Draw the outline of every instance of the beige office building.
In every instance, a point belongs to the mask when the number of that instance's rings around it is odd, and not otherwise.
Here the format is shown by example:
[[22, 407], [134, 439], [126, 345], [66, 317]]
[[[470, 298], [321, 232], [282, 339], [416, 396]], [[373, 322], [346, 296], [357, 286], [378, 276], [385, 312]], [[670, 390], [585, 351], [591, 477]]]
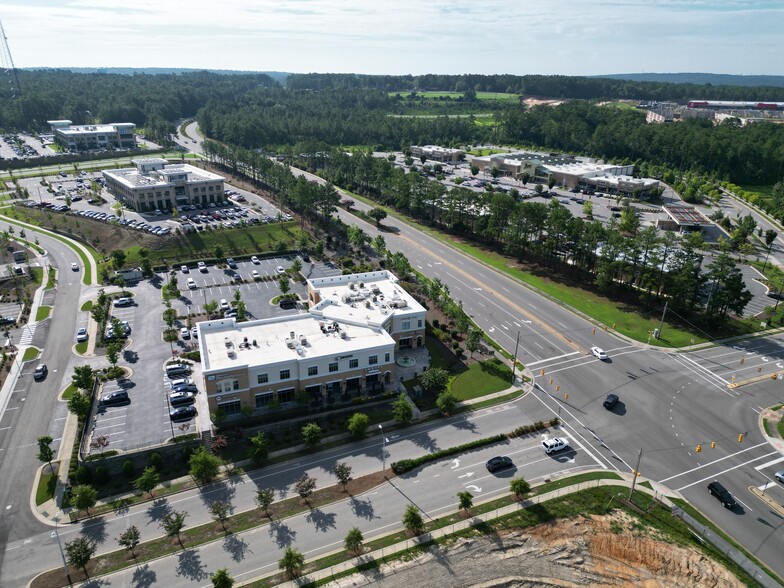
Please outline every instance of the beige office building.
[[54, 141], [68, 151], [100, 151], [112, 149], [132, 149], [136, 147], [134, 132], [136, 125], [132, 123], [117, 123], [73, 126], [70, 120], [54, 120], [46, 122], [51, 126], [54, 137]]

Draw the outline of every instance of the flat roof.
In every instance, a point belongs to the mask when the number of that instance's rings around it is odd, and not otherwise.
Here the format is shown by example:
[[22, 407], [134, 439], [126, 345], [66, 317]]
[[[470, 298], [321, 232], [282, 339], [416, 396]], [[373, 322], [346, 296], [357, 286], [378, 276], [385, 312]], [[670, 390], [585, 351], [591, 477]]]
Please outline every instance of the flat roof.
[[[145, 187], [166, 186], [170, 185], [167, 176], [183, 173], [187, 175], [186, 182], [193, 183], [204, 181], [225, 180], [222, 176], [210, 172], [187, 164], [179, 164], [166, 165], [160, 169], [152, 170], [146, 173], [140, 173], [137, 167], [103, 171], [104, 176], [109, 176], [128, 187]], [[134, 160], [137, 164], [166, 162], [166, 159], [154, 158]]]
[[707, 225], [711, 224], [701, 213], [694, 208], [682, 206], [664, 206], [663, 209], [678, 225]]
[[352, 324], [364, 324], [374, 326], [384, 325], [392, 316], [403, 316], [423, 314], [427, 310], [420, 304], [404, 289], [400, 286], [398, 278], [391, 272], [384, 270], [357, 274], [333, 276], [308, 280], [309, 288], [318, 291], [321, 301], [309, 309], [312, 314], [331, 320], [335, 320]]
[[77, 135], [101, 133], [110, 133], [115, 132], [120, 128], [135, 128], [135, 123], [111, 123], [109, 124], [87, 125], [70, 126], [65, 128], [58, 127], [56, 131], [61, 134], [66, 135]]
[[271, 365], [294, 361], [311, 360], [387, 346], [394, 346], [394, 340], [384, 329], [338, 324], [336, 329], [333, 322], [321, 320], [309, 314], [301, 314], [292, 316], [238, 323], [232, 318], [198, 323], [203, 372], [261, 365]]

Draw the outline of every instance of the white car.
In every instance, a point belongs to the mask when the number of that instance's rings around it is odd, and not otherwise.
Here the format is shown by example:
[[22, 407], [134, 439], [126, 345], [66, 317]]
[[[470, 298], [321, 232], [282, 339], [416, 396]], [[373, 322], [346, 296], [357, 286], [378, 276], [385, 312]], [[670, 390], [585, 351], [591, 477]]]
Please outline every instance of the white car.
[[561, 438], [553, 438], [548, 440], [543, 441], [542, 444], [546, 454], [550, 455], [549, 454], [569, 448], [569, 444], [567, 439]]
[[79, 268], [78, 264], [74, 262], [75, 263], [71, 263], [71, 267], [72, 271], [78, 271], [79, 269]]
[[181, 338], [184, 340], [188, 340], [191, 338], [190, 331], [187, 327], [182, 327], [180, 330]]
[[278, 274], [282, 274], [281, 275], [285, 273], [285, 269], [281, 266], [277, 266], [276, 270]]
[[252, 279], [255, 280], [259, 280], [261, 279], [261, 275], [260, 274], [257, 270], [253, 270], [251, 273]]
[[606, 352], [602, 349], [598, 347], [594, 346], [592, 346], [590, 352], [596, 357], [601, 360], [607, 360], [608, 356]]
[[194, 338], [198, 338], [198, 329], [195, 325], [191, 330], [191, 336]]
[[79, 342], [83, 342], [88, 340], [88, 336], [87, 329], [85, 328], [79, 328], [76, 335], [76, 341]]
[[260, 261], [258, 257], [254, 255], [254, 256], [251, 257], [251, 261], [252, 263], [257, 265], [260, 264]]
[[199, 261], [197, 265], [200, 272], [205, 273], [207, 273], [209, 270], [205, 262], [201, 261]]
[[187, 287], [192, 290], [196, 289], [197, 287], [197, 285], [193, 278], [188, 278], [187, 281]]
[[187, 265], [182, 265], [181, 267], [181, 271], [183, 274], [187, 274], [189, 273], [189, 269]]

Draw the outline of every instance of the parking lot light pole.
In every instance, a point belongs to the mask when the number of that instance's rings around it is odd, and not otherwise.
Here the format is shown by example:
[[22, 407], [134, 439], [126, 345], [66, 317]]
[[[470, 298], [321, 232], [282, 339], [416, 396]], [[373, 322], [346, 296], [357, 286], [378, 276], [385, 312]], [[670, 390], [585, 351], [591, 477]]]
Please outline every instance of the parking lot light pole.
[[385, 476], [385, 469], [386, 471], [385, 462], [385, 449], [386, 439], [384, 435], [383, 428], [381, 424], [379, 424], [378, 427], [381, 431], [382, 441], [382, 472]]
[[[172, 436], [172, 438], [173, 442], [176, 437], [173, 427], [173, 424], [170, 415], [170, 425]], [[169, 398], [168, 393], [165, 393], [167, 401], [167, 406], [170, 414], [172, 409]]]

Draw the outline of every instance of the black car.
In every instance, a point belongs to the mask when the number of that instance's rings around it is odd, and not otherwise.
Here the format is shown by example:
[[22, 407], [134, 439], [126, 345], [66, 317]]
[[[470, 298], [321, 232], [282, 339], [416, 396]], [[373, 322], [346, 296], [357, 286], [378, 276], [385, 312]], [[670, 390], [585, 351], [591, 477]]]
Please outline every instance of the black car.
[[303, 262], [307, 262], [309, 263], [311, 261], [309, 256], [307, 253], [303, 252], [300, 255], [301, 258]]
[[614, 394], [608, 394], [603, 404], [604, 408], [609, 410], [616, 406], [619, 401], [618, 395]]
[[16, 319], [13, 317], [8, 316], [4, 317], [0, 317], [0, 325], [3, 325], [12, 324], [16, 323]]
[[708, 486], [709, 492], [719, 500], [725, 508], [732, 509], [736, 506], [736, 502], [729, 491], [720, 483], [717, 481], [713, 481]]
[[44, 379], [48, 373], [48, 369], [46, 364], [40, 364], [35, 368], [34, 373], [34, 380], [38, 381]]
[[119, 390], [114, 392], [107, 394], [101, 397], [100, 403], [105, 406], [113, 406], [125, 404], [131, 402], [127, 390]]
[[172, 388], [172, 393], [197, 393], [198, 391], [196, 385], [192, 384], [182, 384]]
[[237, 265], [234, 259], [232, 258], [227, 258], [226, 262], [227, 262], [228, 267], [233, 269], [237, 269]]
[[195, 400], [195, 392], [187, 391], [178, 391], [176, 392], [172, 392], [169, 396], [169, 400], [172, 406], [174, 407], [190, 405], [194, 404]]
[[504, 456], [497, 456], [492, 458], [486, 462], [486, 467], [489, 472], [493, 472], [511, 467], [513, 463], [510, 457]]
[[296, 307], [296, 303], [292, 300], [288, 299], [284, 299], [279, 302], [279, 307], [282, 309], [292, 309]]
[[190, 420], [197, 415], [197, 411], [195, 406], [182, 406], [175, 408], [170, 411], [170, 419], [175, 422], [180, 421], [185, 421]]

